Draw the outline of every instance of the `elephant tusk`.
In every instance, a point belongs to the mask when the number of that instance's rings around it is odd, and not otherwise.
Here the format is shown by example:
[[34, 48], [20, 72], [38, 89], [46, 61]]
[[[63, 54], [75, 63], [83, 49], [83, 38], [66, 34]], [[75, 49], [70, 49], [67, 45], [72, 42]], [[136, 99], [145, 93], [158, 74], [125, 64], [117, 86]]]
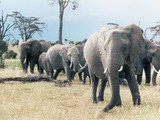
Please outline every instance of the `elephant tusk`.
[[27, 61], [26, 57], [23, 63], [23, 64], [26, 63], [26, 59]]
[[156, 70], [153, 64], [153, 67], [154, 71], [158, 74], [159, 71]]
[[107, 72], [108, 68], [106, 67], [104, 71], [104, 74]]
[[118, 71], [121, 72], [123, 70], [123, 66], [122, 65]]
[[70, 68], [72, 68], [73, 63], [71, 61]]
[[82, 65], [79, 63], [80, 68], [82, 68]]

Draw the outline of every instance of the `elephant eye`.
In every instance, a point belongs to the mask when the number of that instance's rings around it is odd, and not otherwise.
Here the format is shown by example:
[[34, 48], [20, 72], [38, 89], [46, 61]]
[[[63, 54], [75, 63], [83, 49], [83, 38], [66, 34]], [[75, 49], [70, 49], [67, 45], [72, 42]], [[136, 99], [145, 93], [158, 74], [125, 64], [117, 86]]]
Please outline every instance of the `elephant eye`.
[[68, 54], [68, 56], [71, 56], [71, 54]]
[[127, 48], [127, 46], [123, 46], [123, 47], [124, 52]]

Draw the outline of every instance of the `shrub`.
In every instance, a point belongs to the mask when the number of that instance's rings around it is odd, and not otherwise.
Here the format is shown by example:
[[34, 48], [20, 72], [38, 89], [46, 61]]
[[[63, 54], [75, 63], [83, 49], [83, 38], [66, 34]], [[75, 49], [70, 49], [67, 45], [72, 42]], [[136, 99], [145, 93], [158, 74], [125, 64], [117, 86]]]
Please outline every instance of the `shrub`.
[[12, 50], [7, 51], [5, 54], [5, 58], [7, 59], [11, 59], [9, 58], [15, 59], [17, 55], [17, 53]]

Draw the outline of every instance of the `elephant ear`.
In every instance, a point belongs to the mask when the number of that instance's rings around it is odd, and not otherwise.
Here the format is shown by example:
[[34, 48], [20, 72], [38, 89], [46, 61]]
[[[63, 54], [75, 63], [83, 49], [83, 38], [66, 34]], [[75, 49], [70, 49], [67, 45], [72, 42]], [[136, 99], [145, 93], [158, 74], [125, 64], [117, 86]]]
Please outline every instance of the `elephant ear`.
[[30, 40], [31, 52], [31, 56], [35, 56], [40, 55], [41, 51], [41, 47], [40, 43], [36, 40], [32, 40], [31, 42]]
[[136, 69], [138, 73], [142, 71], [143, 67], [142, 69], [142, 60], [144, 56], [145, 52], [145, 46], [144, 42], [145, 42], [143, 37], [143, 33], [142, 29], [137, 26], [133, 24], [131, 25], [130, 25], [124, 28], [124, 31], [125, 29], [128, 33], [128, 37], [131, 43], [130, 56], [130, 61], [134, 66]]
[[78, 49], [80, 54], [80, 58], [81, 58], [85, 55], [83, 55], [83, 51], [84, 45], [77, 45], [77, 49]]

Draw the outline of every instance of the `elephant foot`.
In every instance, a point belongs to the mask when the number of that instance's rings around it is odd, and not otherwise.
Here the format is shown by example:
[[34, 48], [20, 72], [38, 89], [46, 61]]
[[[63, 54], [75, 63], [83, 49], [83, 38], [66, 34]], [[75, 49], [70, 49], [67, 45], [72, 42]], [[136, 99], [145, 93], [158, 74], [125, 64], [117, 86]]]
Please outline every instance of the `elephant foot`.
[[57, 79], [50, 78], [51, 83], [52, 82], [55, 82], [56, 80]]
[[159, 85], [157, 83], [153, 83], [153, 86]]
[[102, 98], [98, 98], [98, 102], [101, 102], [105, 100]]
[[99, 103], [98, 102], [97, 99], [92, 99], [92, 103], [95, 104]]
[[121, 107], [122, 103], [121, 102], [117, 102], [116, 106], [119, 107]]
[[108, 106], [104, 108], [103, 111], [103, 112], [107, 112], [112, 109], [108, 107]]
[[150, 86], [150, 83], [146, 83], [145, 85]]
[[141, 99], [140, 98], [140, 94], [138, 93], [137, 92], [133, 101], [134, 106], [139, 105], [140, 105]]

